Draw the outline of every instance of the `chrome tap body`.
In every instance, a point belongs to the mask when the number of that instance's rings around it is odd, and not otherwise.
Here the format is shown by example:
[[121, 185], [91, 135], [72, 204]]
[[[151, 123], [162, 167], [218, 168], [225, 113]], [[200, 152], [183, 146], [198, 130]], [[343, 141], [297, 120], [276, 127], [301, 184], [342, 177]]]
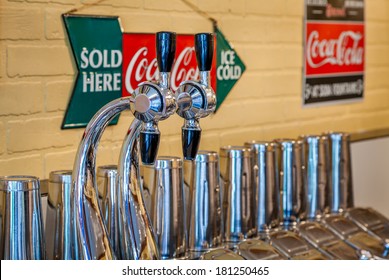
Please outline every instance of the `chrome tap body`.
[[117, 99], [109, 103], [99, 110], [89, 123], [85, 131], [76, 156], [73, 173], [73, 213], [73, 259], [115, 259], [98, 201], [96, 178], [96, 152], [101, 136], [109, 122], [122, 111], [129, 110], [134, 114], [135, 118], [130, 127], [123, 145], [118, 166], [119, 190], [118, 194], [121, 219], [119, 225], [122, 246], [119, 258], [132, 259], [158, 259], [159, 255], [150, 221], [144, 205], [140, 183], [138, 141], [141, 151], [141, 156], [143, 164], [153, 164], [157, 154], [159, 139], [158, 121], [163, 120], [173, 114], [176, 108], [174, 97], [169, 88], [169, 75], [175, 55], [175, 33], [167, 32], [159, 32], [156, 36], [157, 58], [160, 74], [160, 82], [145, 82], [139, 85], [131, 97]]
[[149, 82], [141, 83], [134, 94], [136, 100], [141, 100], [140, 107], [135, 103], [131, 110], [136, 118], [131, 125], [124, 141], [121, 149], [118, 167], [119, 187], [119, 208], [120, 224], [119, 228], [121, 239], [121, 251], [120, 258], [125, 259], [160, 259], [160, 254], [158, 248], [154, 231], [143, 198], [143, 189], [141, 184], [138, 157], [138, 147], [137, 143], [139, 138], [142, 163], [146, 165], [154, 164], [156, 159], [159, 142], [159, 132], [157, 124], [159, 120], [165, 120], [175, 112], [176, 108], [175, 99], [169, 84], [171, 70], [175, 54], [176, 38], [174, 33], [158, 32], [156, 42], [158, 67], [160, 72], [160, 78], [158, 83]]

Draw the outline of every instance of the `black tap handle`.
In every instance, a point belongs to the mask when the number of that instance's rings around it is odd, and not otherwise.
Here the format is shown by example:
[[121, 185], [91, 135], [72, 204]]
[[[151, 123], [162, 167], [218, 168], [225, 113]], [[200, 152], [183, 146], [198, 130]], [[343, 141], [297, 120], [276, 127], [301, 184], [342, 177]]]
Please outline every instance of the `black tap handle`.
[[155, 133], [145, 132], [141, 131], [140, 134], [140, 140], [139, 138], [141, 157], [142, 163], [145, 165], [153, 165], [156, 159], [160, 140], [160, 133]]
[[176, 33], [172, 32], [157, 32], [156, 35], [156, 54], [158, 65], [159, 71], [162, 72], [170, 72], [172, 67], [175, 56], [176, 50]]
[[182, 129], [182, 143], [183, 155], [185, 160], [194, 160], [196, 157], [199, 147], [201, 135], [201, 129], [183, 128]]
[[214, 47], [214, 37], [212, 33], [197, 33], [199, 34], [195, 34], [195, 47], [196, 55], [198, 66], [200, 71], [210, 71], [212, 64], [213, 55]]

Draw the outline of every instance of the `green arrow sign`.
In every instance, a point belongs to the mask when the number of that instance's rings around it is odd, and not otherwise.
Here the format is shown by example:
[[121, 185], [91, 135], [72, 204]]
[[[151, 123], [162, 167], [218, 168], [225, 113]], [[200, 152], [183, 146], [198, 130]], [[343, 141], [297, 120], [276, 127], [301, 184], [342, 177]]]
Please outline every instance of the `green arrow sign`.
[[[75, 83], [74, 89], [63, 121], [62, 128], [72, 128], [85, 127], [96, 112], [107, 103], [117, 98], [121, 97], [123, 84], [122, 74], [122, 64], [123, 60], [122, 53], [122, 31], [118, 16], [88, 16], [64, 14], [63, 18], [77, 67], [78, 73]], [[216, 67], [212, 67], [212, 76], [216, 78], [217, 109], [219, 108], [235, 84], [240, 78], [246, 68], [244, 64], [234, 49], [219, 29], [215, 26], [216, 42]], [[119, 121], [117, 116], [110, 124], [115, 124]], [[152, 46], [147, 46], [154, 49], [154, 41]]]
[[[77, 66], [79, 72], [77, 77], [72, 95], [63, 121], [62, 128], [68, 128], [85, 127], [96, 112], [107, 103], [121, 96], [122, 79], [121, 75], [122, 69], [122, 32], [118, 16], [94, 16], [96, 17], [64, 14], [63, 18]], [[118, 120], [117, 116], [110, 124], [116, 124]]]
[[246, 68], [244, 64], [234, 49], [231, 45], [226, 39], [222, 32], [215, 26], [214, 32], [216, 33], [217, 47], [217, 55], [216, 59], [217, 63], [216, 68], [216, 75], [217, 79], [216, 83], [217, 103], [217, 110], [221, 104], [225, 99], [233, 87], [240, 78]]

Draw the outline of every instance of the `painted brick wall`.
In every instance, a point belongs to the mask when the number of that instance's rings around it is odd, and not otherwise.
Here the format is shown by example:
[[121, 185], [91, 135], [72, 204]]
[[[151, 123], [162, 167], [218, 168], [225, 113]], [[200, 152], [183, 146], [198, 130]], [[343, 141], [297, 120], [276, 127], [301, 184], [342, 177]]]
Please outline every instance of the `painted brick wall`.
[[[389, 123], [389, 0], [366, 0], [366, 84], [365, 101], [355, 104], [328, 106], [308, 109], [301, 107], [302, 78], [303, 0], [192, 0], [192, 2], [218, 20], [220, 27], [245, 62], [247, 69], [216, 115], [202, 120], [203, 136], [200, 148], [218, 150], [221, 145], [240, 144], [248, 140], [269, 140], [280, 137], [295, 137], [301, 134], [316, 133], [331, 130], [356, 131], [387, 127]], [[47, 178], [50, 171], [72, 168], [74, 158], [83, 129], [61, 130], [60, 126], [72, 89], [75, 73], [75, 68], [61, 18], [61, 14], [94, 2], [90, 0], [0, 0], [0, 175], [29, 174]], [[162, 30], [171, 30], [180, 33], [193, 33], [213, 30], [210, 22], [195, 13], [180, 0], [106, 0], [95, 6], [83, 9], [80, 13], [93, 14], [119, 15], [125, 32], [156, 32]], [[100, 145], [98, 155], [98, 165], [116, 163], [123, 138], [133, 118], [129, 112], [122, 114], [118, 125], [107, 128]], [[182, 120], [177, 115], [159, 124], [162, 135], [159, 155], [180, 155], [181, 140], [180, 135]]]

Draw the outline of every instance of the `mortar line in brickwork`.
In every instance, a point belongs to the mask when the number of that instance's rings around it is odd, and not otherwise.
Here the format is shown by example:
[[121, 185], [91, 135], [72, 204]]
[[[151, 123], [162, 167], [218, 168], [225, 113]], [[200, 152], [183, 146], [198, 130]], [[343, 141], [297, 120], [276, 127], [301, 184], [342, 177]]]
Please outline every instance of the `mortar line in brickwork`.
[[270, 93], [268, 94], [262, 94], [257, 97], [253, 96], [249, 97], [244, 97], [237, 99], [230, 99], [228, 104], [229, 106], [233, 106], [238, 104], [245, 105], [251, 105], [253, 101], [254, 102], [259, 104], [264, 103], [272, 102], [277, 101], [281, 101], [281, 98], [279, 98], [284, 96], [284, 94], [277, 95], [275, 96], [270, 94]]
[[245, 75], [256, 76], [258, 75], [256, 74], [266, 74], [266, 76], [280, 76], [286, 74], [292, 74], [301, 76], [302, 74], [302, 72], [297, 72], [296, 74], [296, 70], [300, 70], [302, 68], [300, 67], [297, 67], [293, 68], [289, 68], [281, 69], [281, 72], [280, 69], [246, 69]]
[[352, 110], [348, 116], [353, 117], [357, 117], [362, 118], [368, 116], [366, 117], [375, 116], [380, 114], [385, 115], [383, 114], [388, 114], [389, 116], [389, 109], [379, 108], [374, 108], [376, 109], [372, 109], [372, 111], [366, 110], [368, 111], [356, 112], [354, 111], [353, 113]]
[[52, 146], [48, 147], [40, 148], [29, 149], [21, 151], [10, 151], [7, 144], [7, 154], [10, 155], [18, 155], [33, 152], [48, 152], [53, 149], [68, 149], [72, 147], [76, 147], [76, 146], [72, 144], [68, 144], [70, 145]]
[[[242, 45], [251, 47], [256, 46], [265, 46], [269, 48], [270, 49], [276, 47], [281, 47], [287, 49], [290, 47], [297, 47], [302, 49], [303, 48], [302, 44], [302, 40], [301, 38], [300, 42], [296, 41], [291, 42], [273, 41], [246, 41], [234, 40], [233, 45], [235, 49], [244, 47]], [[228, 36], [228, 35], [229, 34], [225, 35]]]
[[202, 10], [198, 7], [189, 1], [187, 0], [180, 0], [188, 6], [194, 11], [208, 20], [215, 26], [217, 26], [217, 20], [209, 15], [208, 13]]
[[70, 10], [67, 12], [65, 13], [68, 14], [75, 13], [88, 8], [95, 6], [97, 6], [103, 2], [108, 1], [106, 0], [98, 0], [98, 1], [91, 3], [85, 3], [81, 5], [83, 6], [76, 8], [74, 8]]

